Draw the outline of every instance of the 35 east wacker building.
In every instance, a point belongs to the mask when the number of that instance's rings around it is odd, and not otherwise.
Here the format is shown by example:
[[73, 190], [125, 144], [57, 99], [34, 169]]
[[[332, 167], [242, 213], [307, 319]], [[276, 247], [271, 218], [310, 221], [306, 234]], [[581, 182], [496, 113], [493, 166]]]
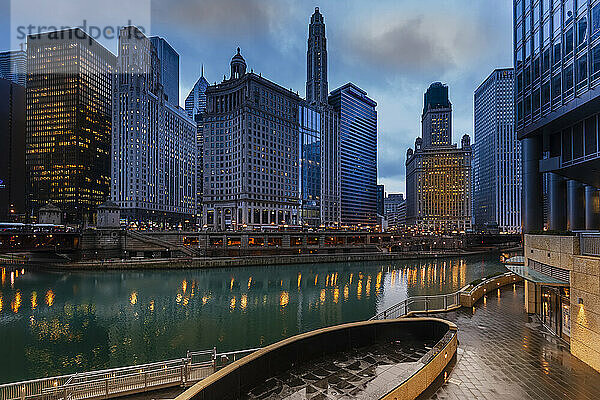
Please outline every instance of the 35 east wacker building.
[[422, 137], [416, 138], [414, 150], [408, 148], [406, 163], [406, 223], [424, 231], [445, 232], [463, 232], [471, 229], [471, 166], [472, 152], [469, 135], [464, 135], [461, 140], [461, 147], [451, 144], [452, 136], [452, 106], [449, 100], [448, 87], [439, 82], [435, 82], [429, 87], [424, 96], [424, 107], [422, 117]]
[[28, 36], [27, 46], [26, 125], [26, 164], [28, 185], [27, 196], [30, 214], [35, 214], [45, 203], [52, 202], [65, 213], [67, 222], [79, 223], [89, 221], [96, 207], [108, 198], [110, 179], [110, 146], [112, 115], [112, 76], [115, 66], [115, 56], [79, 28]]
[[[145, 224], [162, 226], [195, 223], [196, 207], [196, 125], [183, 109], [168, 100], [176, 95], [173, 90], [170, 96], [166, 92], [160, 76], [166, 69], [162, 67], [163, 61], [153, 42], [136, 27], [124, 27], [119, 34], [119, 51], [115, 79], [112, 143], [112, 171], [111, 196], [121, 209], [121, 216], [134, 224]], [[169, 50], [162, 53], [170, 55], [165, 62], [175, 62]], [[162, 43], [166, 49], [172, 49], [168, 44]]]

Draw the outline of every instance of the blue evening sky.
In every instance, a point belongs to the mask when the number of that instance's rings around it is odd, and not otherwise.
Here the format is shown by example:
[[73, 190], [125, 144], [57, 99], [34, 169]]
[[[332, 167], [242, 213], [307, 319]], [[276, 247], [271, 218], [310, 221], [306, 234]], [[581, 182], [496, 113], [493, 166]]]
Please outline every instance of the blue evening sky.
[[[449, 85], [454, 111], [453, 139], [456, 143], [464, 133], [473, 134], [473, 91], [495, 68], [511, 66], [512, 0], [320, 0], [146, 0], [149, 5], [140, 13], [150, 16], [150, 34], [164, 36], [180, 55], [180, 97], [182, 102], [200, 74], [202, 63], [209, 83], [220, 81], [229, 69], [229, 61], [238, 45], [250, 68], [281, 85], [292, 89], [304, 96], [306, 75], [306, 46], [308, 23], [316, 5], [325, 17], [328, 43], [330, 91], [350, 81], [359, 86], [378, 102], [378, 176], [388, 192], [404, 192], [404, 166], [406, 150], [420, 133], [420, 117], [424, 92], [432, 81], [441, 81]], [[68, 5], [76, 5], [81, 16], [73, 19], [94, 21], [94, 17], [103, 13], [118, 19], [115, 25], [130, 18], [117, 14], [127, 0], [117, 1], [115, 6], [103, 1], [60, 0]], [[11, 21], [11, 0], [0, 0], [0, 50], [15, 47], [15, 5]], [[31, 20], [38, 24], [47, 15], [55, 18], [61, 11], [53, 0], [46, 11], [31, 6]], [[115, 53], [116, 43], [104, 43]], [[14, 5], [24, 0], [14, 0]]]

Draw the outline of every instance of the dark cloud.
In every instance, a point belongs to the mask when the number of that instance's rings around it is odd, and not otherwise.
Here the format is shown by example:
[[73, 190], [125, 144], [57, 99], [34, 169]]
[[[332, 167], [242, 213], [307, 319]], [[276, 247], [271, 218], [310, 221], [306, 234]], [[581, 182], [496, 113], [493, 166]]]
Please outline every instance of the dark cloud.
[[417, 16], [412, 18], [400, 21], [381, 32], [369, 32], [372, 27], [365, 27], [355, 30], [352, 39], [345, 42], [348, 46], [347, 54], [377, 68], [404, 74], [421, 74], [432, 71], [441, 74], [455, 65], [451, 51], [445, 47], [435, 35], [435, 31], [425, 24], [423, 16]]

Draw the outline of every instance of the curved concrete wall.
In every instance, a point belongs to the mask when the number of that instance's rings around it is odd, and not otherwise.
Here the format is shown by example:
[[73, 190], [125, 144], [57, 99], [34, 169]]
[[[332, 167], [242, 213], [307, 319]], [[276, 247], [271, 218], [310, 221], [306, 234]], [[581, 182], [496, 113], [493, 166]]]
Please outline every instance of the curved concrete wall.
[[[334, 326], [317, 330], [294, 336], [261, 349], [233, 363], [193, 386], [175, 399], [178, 400], [233, 400], [239, 398], [250, 390], [270, 377], [276, 376], [300, 364], [328, 355], [374, 344], [382, 341], [404, 339], [435, 340], [439, 344], [431, 352], [431, 357], [421, 370], [427, 369], [428, 377], [435, 379], [456, 353], [456, 326], [448, 321], [432, 318], [405, 318], [396, 320], [374, 321], [365, 321]], [[417, 393], [413, 390], [415, 399], [428, 385], [423, 387], [422, 383], [429, 380], [419, 379], [420, 384], [412, 386], [423, 389]], [[449, 331], [452, 331], [451, 339], [441, 345], [440, 340], [444, 338]], [[423, 377], [418, 370], [408, 381]], [[445, 362], [439, 362], [440, 354]], [[431, 364], [434, 368], [427, 368]], [[433, 375], [438, 370], [437, 374]]]

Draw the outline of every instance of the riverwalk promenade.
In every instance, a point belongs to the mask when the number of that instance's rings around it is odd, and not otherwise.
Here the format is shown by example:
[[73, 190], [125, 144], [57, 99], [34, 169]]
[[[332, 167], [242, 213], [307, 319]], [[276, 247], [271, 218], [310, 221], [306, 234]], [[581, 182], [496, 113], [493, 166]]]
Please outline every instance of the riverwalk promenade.
[[470, 309], [464, 308], [451, 312], [434, 315], [455, 323], [459, 330], [459, 344], [456, 364], [443, 384], [425, 393], [421, 398], [441, 400], [476, 399], [513, 399], [517, 400], [544, 399], [552, 400], [567, 399], [598, 400], [600, 392], [600, 373], [570, 354], [567, 344], [548, 332], [535, 318], [525, 313], [523, 304], [524, 292], [523, 284], [521, 283], [490, 292]]

